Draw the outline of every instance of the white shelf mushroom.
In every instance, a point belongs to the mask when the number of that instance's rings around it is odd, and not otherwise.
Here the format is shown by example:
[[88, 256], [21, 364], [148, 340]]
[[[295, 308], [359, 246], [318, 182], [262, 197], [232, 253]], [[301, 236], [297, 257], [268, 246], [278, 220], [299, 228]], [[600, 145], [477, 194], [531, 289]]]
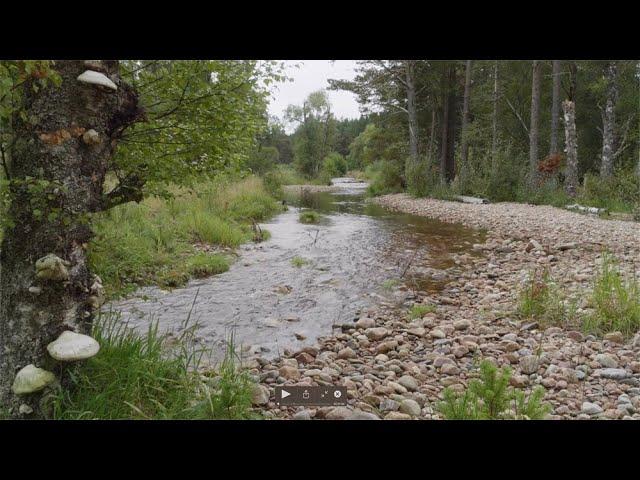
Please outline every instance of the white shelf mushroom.
[[29, 364], [21, 369], [16, 375], [12, 387], [13, 394], [27, 394], [39, 391], [43, 389], [55, 380], [55, 376], [52, 372], [36, 367], [32, 364]]
[[84, 83], [102, 86], [113, 90], [117, 90], [117, 85], [105, 75], [102, 73], [91, 70], [87, 70], [76, 78], [77, 80]]
[[69, 331], [64, 331], [55, 341], [50, 343], [47, 347], [49, 354], [55, 359], [61, 361], [73, 361], [87, 359], [97, 354], [100, 348], [99, 344], [96, 340], [89, 336]]

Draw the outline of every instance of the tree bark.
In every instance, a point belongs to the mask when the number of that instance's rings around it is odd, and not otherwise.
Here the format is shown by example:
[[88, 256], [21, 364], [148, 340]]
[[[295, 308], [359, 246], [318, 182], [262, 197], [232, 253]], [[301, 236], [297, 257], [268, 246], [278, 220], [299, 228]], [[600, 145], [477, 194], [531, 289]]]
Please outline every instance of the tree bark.
[[[0, 405], [13, 417], [21, 416], [19, 405], [24, 404], [33, 409], [32, 417], [47, 417], [51, 387], [26, 395], [15, 395], [11, 388], [17, 372], [28, 364], [53, 372], [63, 386], [67, 380], [65, 366], [48, 356], [46, 346], [66, 330], [89, 334], [94, 312], [98, 305], [100, 285], [88, 269], [86, 247], [93, 235], [87, 221], [88, 214], [103, 209], [129, 195], [122, 186], [117, 194], [103, 195], [104, 180], [120, 136], [125, 128], [143, 117], [136, 93], [119, 78], [119, 65], [117, 61], [57, 61], [53, 67], [63, 79], [59, 87], [51, 86], [34, 91], [32, 79], [24, 83], [22, 110], [25, 115], [16, 114], [14, 119], [16, 143], [12, 152], [10, 169], [11, 179], [10, 189], [12, 200], [8, 213], [13, 225], [6, 229], [0, 253]], [[35, 262], [52, 253], [66, 263], [59, 277], [39, 278], [36, 274]], [[117, 85], [117, 91], [93, 84], [82, 83], [76, 79], [86, 70], [99, 70]]]
[[405, 61], [406, 92], [407, 98], [407, 106], [409, 133], [409, 142], [410, 158], [413, 165], [417, 165], [419, 160], [418, 151], [418, 128], [416, 102], [415, 75], [413, 61]]
[[494, 78], [493, 101], [492, 126], [492, 163], [494, 167], [496, 163], [497, 148], [498, 140], [498, 119], [499, 97], [499, 72], [498, 61], [496, 60], [494, 64]]
[[553, 60], [553, 74], [552, 102], [551, 123], [550, 154], [554, 154], [558, 153], [558, 134], [559, 114], [560, 106], [561, 68], [561, 64], [560, 60]]
[[461, 159], [462, 168], [467, 168], [468, 154], [469, 145], [468, 138], [469, 108], [470, 97], [471, 77], [472, 61], [467, 59], [466, 65], [465, 82], [463, 102], [462, 127], [461, 126], [462, 136]]
[[562, 103], [564, 116], [565, 142], [566, 163], [565, 186], [566, 193], [571, 196], [575, 196], [578, 184], [578, 167], [577, 144], [577, 136], [575, 120], [575, 104], [572, 100], [567, 100]]
[[450, 66], [443, 71], [443, 116], [442, 135], [441, 156], [440, 160], [441, 170], [441, 178], [443, 183], [447, 183], [454, 179], [455, 172], [455, 160], [453, 155], [455, 119], [453, 113], [455, 110], [455, 93], [452, 87], [455, 82], [455, 66]]
[[432, 110], [431, 129], [430, 133], [429, 146], [429, 162], [434, 162], [433, 158], [435, 145], [436, 120], [436, 106]]
[[540, 104], [542, 63], [535, 59], [533, 63], [532, 86], [532, 92], [531, 111], [529, 135], [530, 143], [530, 149], [529, 162], [531, 182], [532, 186], [535, 183], [538, 160], [538, 139], [539, 118]]
[[607, 83], [606, 103], [603, 118], [603, 134], [602, 153], [600, 173], [602, 178], [607, 178], [611, 176], [613, 172], [614, 148], [615, 126], [615, 108], [618, 94], [617, 89], [617, 66], [615, 62], [610, 62], [607, 66], [605, 72], [605, 76]]

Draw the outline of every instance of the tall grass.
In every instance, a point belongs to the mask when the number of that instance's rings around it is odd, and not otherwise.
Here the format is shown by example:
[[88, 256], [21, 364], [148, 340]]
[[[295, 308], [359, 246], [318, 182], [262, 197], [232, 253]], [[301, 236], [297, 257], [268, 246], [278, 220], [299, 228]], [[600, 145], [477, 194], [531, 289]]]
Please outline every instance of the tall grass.
[[178, 339], [171, 342], [168, 336], [159, 334], [157, 323], [151, 323], [146, 335], [141, 335], [131, 330], [114, 314], [107, 314], [96, 322], [92, 336], [101, 344], [100, 352], [94, 357], [72, 367], [70, 384], [64, 389], [60, 389], [52, 404], [53, 418], [58, 419], [191, 419], [254, 418], [255, 414], [251, 410], [251, 392], [253, 385], [247, 373], [239, 368], [232, 336], [221, 366], [209, 374], [209, 379], [197, 372], [208, 352], [195, 346], [192, 326], [187, 325]]
[[[235, 247], [252, 239], [254, 235], [252, 227], [254, 223], [265, 219], [277, 212], [281, 208], [276, 201], [266, 190], [261, 180], [255, 176], [240, 180], [222, 178], [210, 183], [199, 185], [191, 190], [176, 190], [173, 198], [167, 200], [154, 197], [147, 199], [140, 204], [125, 204], [95, 217], [96, 238], [90, 244], [89, 259], [92, 270], [102, 278], [110, 296], [127, 293], [141, 285], [155, 284], [172, 287], [185, 283], [193, 273], [201, 275], [206, 271], [216, 272], [225, 271], [228, 267], [228, 258], [219, 254], [210, 255], [208, 260], [193, 246], [198, 243], [226, 247]], [[197, 260], [189, 261], [193, 256], [198, 256]], [[202, 268], [206, 262], [210, 268]]]
[[541, 274], [538, 270], [534, 270], [529, 276], [523, 288], [520, 288], [518, 302], [518, 314], [522, 317], [535, 319], [543, 325], [558, 325], [565, 324], [572, 321], [575, 316], [575, 305], [567, 300], [562, 292], [546, 269]]
[[590, 305], [594, 311], [583, 319], [583, 326], [586, 331], [600, 334], [615, 331], [619, 331], [628, 337], [640, 330], [640, 282], [633, 276], [626, 280], [618, 268], [615, 259], [607, 252], [603, 257], [599, 272], [595, 279], [593, 291], [590, 300]]

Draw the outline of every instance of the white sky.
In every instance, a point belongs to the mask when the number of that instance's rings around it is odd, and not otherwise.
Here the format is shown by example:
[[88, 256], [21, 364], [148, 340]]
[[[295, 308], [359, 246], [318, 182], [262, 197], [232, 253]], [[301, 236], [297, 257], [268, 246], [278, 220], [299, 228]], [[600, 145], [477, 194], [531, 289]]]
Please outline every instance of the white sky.
[[[331, 78], [336, 79], [352, 79], [355, 75], [356, 62], [351, 60], [337, 60], [333, 62], [329, 60], [286, 60], [286, 74], [293, 81], [279, 83], [273, 88], [271, 101], [268, 109], [270, 114], [282, 119], [284, 111], [289, 104], [301, 105], [309, 93], [321, 89], [327, 89], [329, 85], [327, 80]], [[358, 104], [355, 96], [351, 92], [341, 91], [333, 91], [327, 90], [332, 106], [332, 110], [337, 118], [356, 118], [360, 116]], [[301, 65], [297, 69], [296, 65]]]

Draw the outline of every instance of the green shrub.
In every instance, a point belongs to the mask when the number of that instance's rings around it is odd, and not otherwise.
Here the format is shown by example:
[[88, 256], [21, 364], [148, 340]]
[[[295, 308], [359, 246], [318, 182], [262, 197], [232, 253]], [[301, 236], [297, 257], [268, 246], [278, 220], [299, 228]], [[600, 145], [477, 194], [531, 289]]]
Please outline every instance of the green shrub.
[[601, 334], [613, 331], [619, 331], [628, 336], [635, 334], [640, 328], [640, 283], [635, 277], [625, 280], [619, 270], [613, 257], [609, 254], [605, 254], [602, 259], [602, 263], [594, 282], [593, 291], [590, 300], [590, 305], [595, 310], [584, 318], [583, 326], [586, 331]]
[[445, 419], [468, 420], [509, 419], [543, 419], [550, 410], [550, 406], [542, 403], [544, 389], [540, 386], [533, 390], [528, 399], [522, 391], [510, 387], [509, 383], [512, 373], [509, 367], [498, 369], [490, 360], [483, 360], [480, 364], [480, 378], [471, 380], [467, 389], [459, 395], [447, 387], [443, 392], [443, 401], [439, 403], [438, 410]]
[[370, 184], [368, 188], [368, 194], [372, 196], [377, 196], [392, 193], [402, 192], [404, 185], [404, 181], [401, 167], [397, 164], [386, 161], [379, 161], [365, 168], [365, 174], [370, 180]]
[[331, 177], [340, 177], [345, 175], [347, 171], [347, 164], [345, 158], [340, 154], [336, 152], [332, 152], [323, 159], [322, 166], [322, 171], [329, 175]]
[[577, 199], [581, 204], [605, 209], [616, 212], [631, 212], [640, 205], [640, 178], [630, 169], [618, 169], [612, 177], [603, 180], [599, 175], [590, 174], [586, 174]]

